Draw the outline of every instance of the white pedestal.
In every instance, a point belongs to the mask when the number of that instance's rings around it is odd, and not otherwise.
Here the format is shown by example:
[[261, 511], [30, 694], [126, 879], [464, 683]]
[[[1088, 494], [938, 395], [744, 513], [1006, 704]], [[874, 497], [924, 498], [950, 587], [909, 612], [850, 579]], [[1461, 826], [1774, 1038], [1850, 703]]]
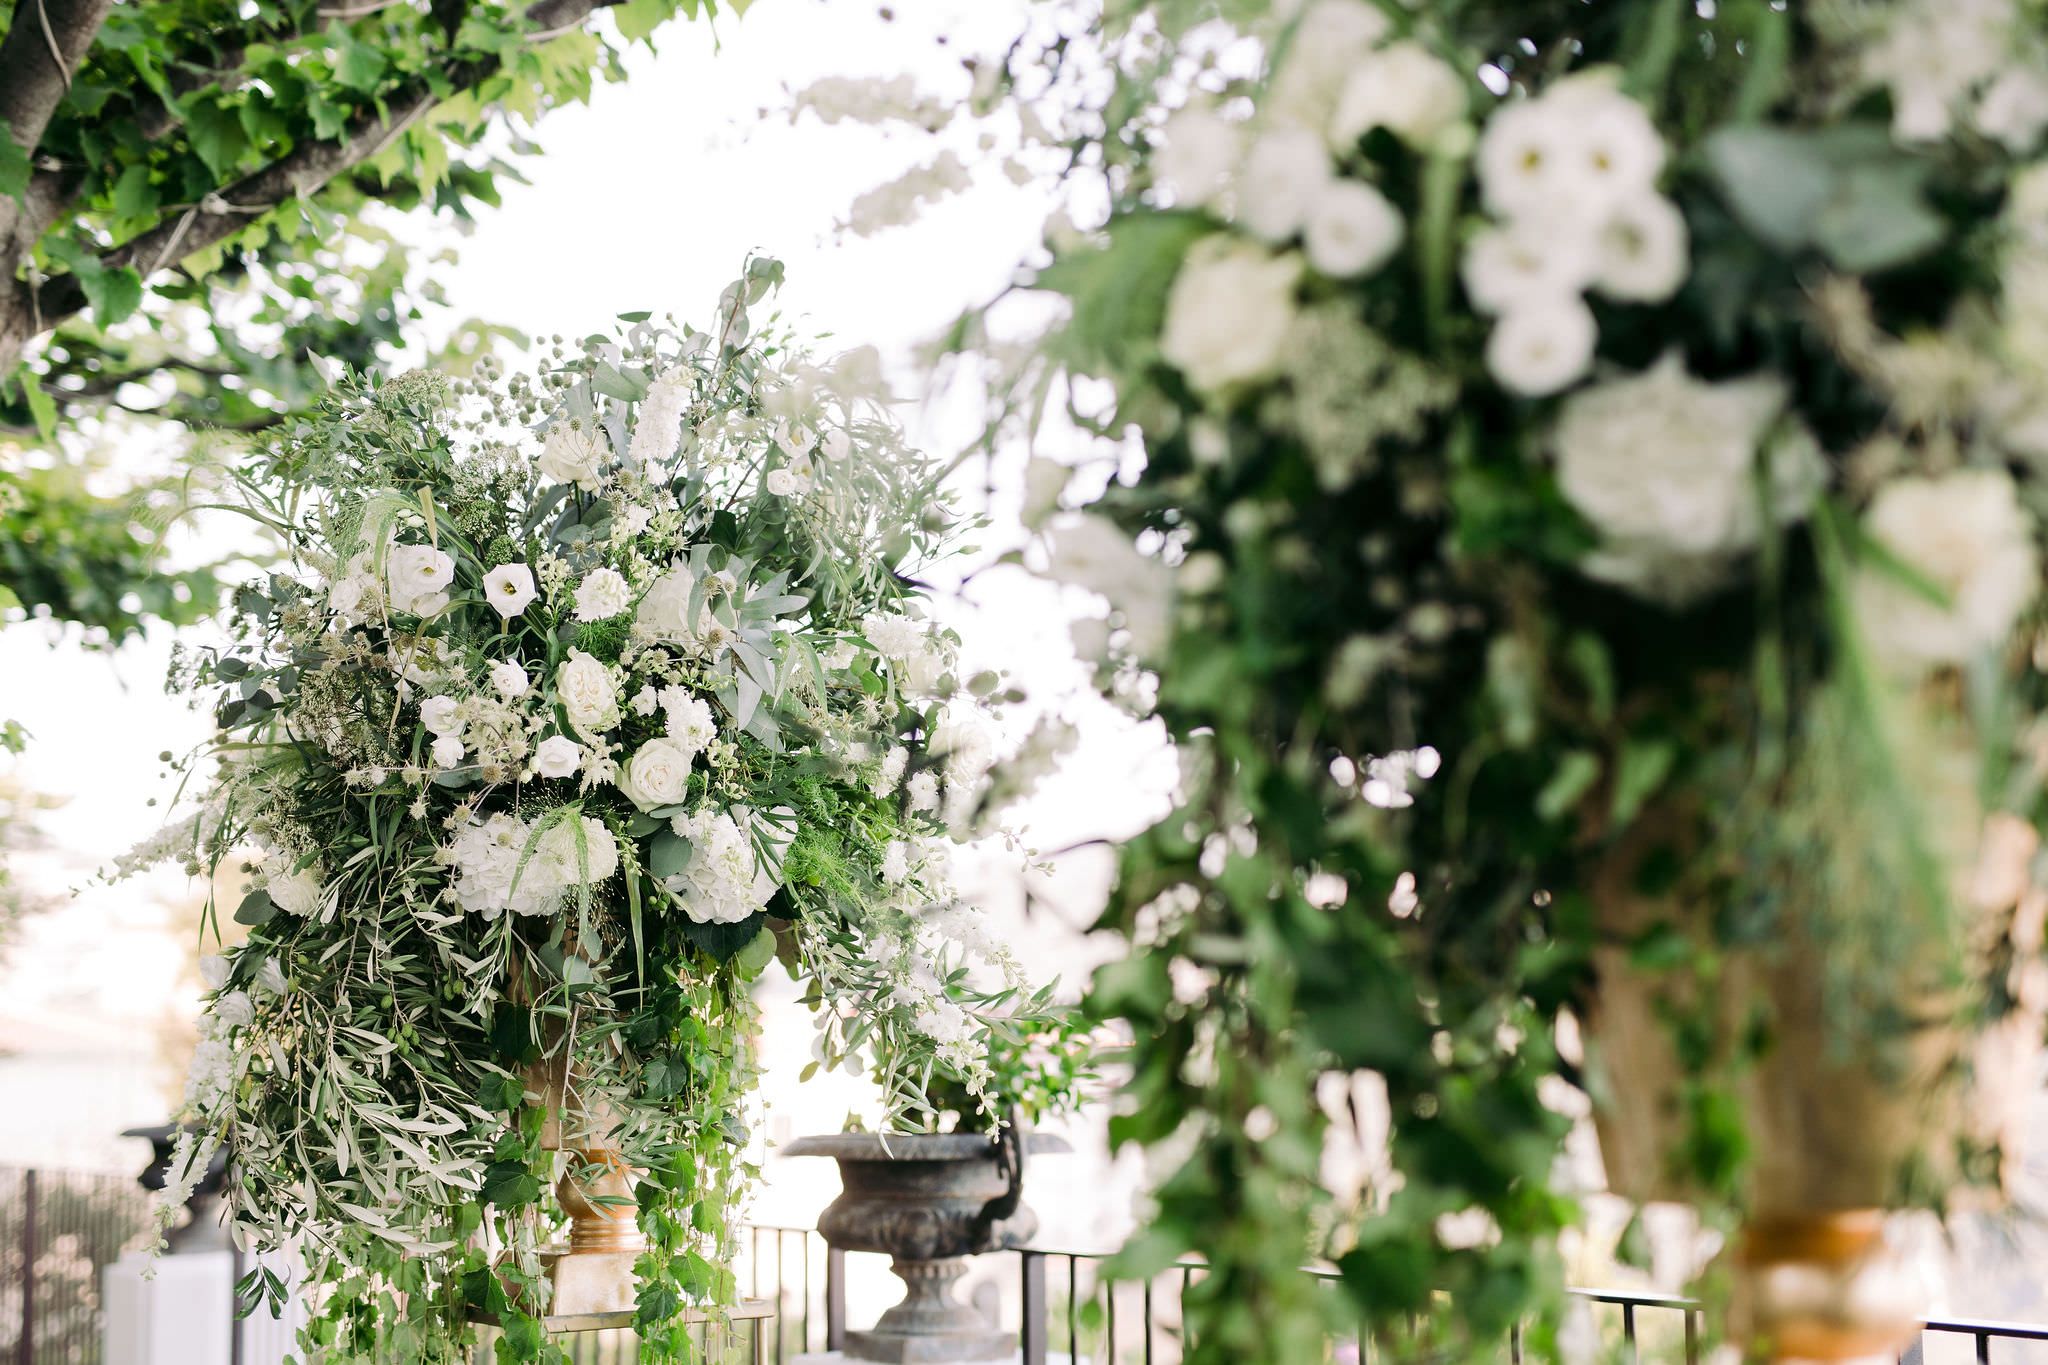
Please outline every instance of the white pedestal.
[[144, 1253], [130, 1253], [102, 1269], [105, 1365], [227, 1365], [231, 1355], [232, 1309], [232, 1254], [225, 1251], [164, 1256], [156, 1261], [154, 1279], [142, 1277], [150, 1258]]

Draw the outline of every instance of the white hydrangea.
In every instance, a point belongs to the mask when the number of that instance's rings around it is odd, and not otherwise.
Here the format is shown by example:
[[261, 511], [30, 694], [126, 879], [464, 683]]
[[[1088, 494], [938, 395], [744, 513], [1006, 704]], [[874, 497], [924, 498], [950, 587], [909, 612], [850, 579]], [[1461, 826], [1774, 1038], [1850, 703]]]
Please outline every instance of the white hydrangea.
[[667, 887], [678, 895], [686, 914], [698, 923], [738, 923], [762, 908], [776, 891], [776, 880], [758, 859], [750, 837], [730, 813], [707, 808], [694, 813], [675, 817], [671, 826], [677, 835], [690, 841], [691, 853], [682, 871], [667, 879]]
[[516, 700], [526, 695], [531, 685], [528, 673], [521, 664], [514, 660], [500, 660], [492, 663], [488, 670], [489, 681], [499, 696], [508, 701]]
[[[610, 830], [598, 819], [580, 815], [557, 821], [534, 841], [532, 824], [503, 812], [463, 826], [443, 851], [443, 859], [457, 872], [451, 891], [458, 906], [493, 920], [503, 911], [529, 915], [554, 914], [560, 907], [565, 893], [582, 883], [599, 884], [618, 870], [618, 849]], [[579, 830], [584, 844], [579, 853]]]
[[1864, 518], [1868, 535], [1947, 596], [1946, 606], [1932, 601], [1885, 566], [1871, 563], [1858, 571], [1855, 594], [1857, 618], [1877, 659], [1897, 671], [1911, 675], [1938, 666], [1965, 663], [2006, 643], [2018, 618], [2038, 594], [2040, 565], [2032, 519], [2020, 503], [2013, 480], [2003, 469], [1968, 468], [1937, 477], [1903, 477], [1881, 487]]

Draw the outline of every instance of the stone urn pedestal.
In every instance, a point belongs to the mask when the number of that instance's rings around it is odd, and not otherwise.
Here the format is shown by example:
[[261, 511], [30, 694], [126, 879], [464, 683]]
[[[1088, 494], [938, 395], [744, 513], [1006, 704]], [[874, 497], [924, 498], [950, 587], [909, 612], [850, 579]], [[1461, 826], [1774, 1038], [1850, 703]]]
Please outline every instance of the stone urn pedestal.
[[999, 1141], [980, 1134], [841, 1134], [800, 1138], [781, 1151], [785, 1156], [832, 1156], [839, 1164], [843, 1191], [819, 1216], [818, 1231], [834, 1249], [888, 1254], [908, 1293], [869, 1331], [846, 1333], [844, 1359], [904, 1365], [1008, 1359], [1019, 1349], [1016, 1334], [997, 1331], [953, 1295], [953, 1285], [966, 1273], [969, 1256], [1023, 1245], [1036, 1232], [1037, 1218], [1021, 1201], [1025, 1155], [1071, 1152], [1067, 1142], [1049, 1134], [1018, 1135], [1013, 1127]]

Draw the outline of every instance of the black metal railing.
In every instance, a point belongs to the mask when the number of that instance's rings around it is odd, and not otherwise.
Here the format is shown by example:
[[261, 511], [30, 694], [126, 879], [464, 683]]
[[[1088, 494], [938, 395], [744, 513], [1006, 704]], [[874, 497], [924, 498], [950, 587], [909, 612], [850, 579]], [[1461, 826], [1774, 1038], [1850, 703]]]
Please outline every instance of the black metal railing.
[[103, 1353], [102, 1268], [124, 1253], [147, 1243], [152, 1199], [130, 1176], [0, 1167], [0, 1361], [7, 1365], [98, 1365]]
[[[1001, 1321], [1018, 1327], [1023, 1365], [1171, 1365], [1182, 1357], [1181, 1297], [1204, 1271], [1200, 1262], [1183, 1262], [1150, 1282], [1110, 1282], [1099, 1273], [1105, 1252], [1031, 1247], [979, 1258], [982, 1273], [968, 1284], [991, 1289]], [[877, 1272], [885, 1258], [835, 1252], [812, 1229], [766, 1225], [750, 1229], [752, 1281], [756, 1295], [779, 1300], [783, 1317], [764, 1360], [781, 1365], [798, 1353], [841, 1348], [847, 1325], [848, 1262], [872, 1261]], [[1647, 1292], [1574, 1288], [1600, 1344], [1599, 1359], [1638, 1362], [1666, 1361], [1702, 1365], [1707, 1337], [1702, 1309], [1693, 1299]], [[1992, 1365], [2048, 1365], [2048, 1325], [1953, 1318], [1927, 1321], [1921, 1340], [1900, 1357], [1901, 1365], [1938, 1365], [1969, 1360]], [[1381, 1357], [1370, 1337], [1332, 1340], [1328, 1358], [1334, 1365], [1369, 1365]], [[1503, 1358], [1518, 1364], [1528, 1359], [1519, 1331], [1509, 1341]]]

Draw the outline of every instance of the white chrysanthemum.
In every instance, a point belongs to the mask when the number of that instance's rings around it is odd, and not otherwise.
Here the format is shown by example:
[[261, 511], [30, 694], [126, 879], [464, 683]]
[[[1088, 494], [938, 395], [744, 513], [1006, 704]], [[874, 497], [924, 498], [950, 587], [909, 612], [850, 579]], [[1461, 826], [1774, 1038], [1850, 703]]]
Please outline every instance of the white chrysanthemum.
[[484, 577], [485, 597], [504, 620], [508, 620], [520, 614], [538, 596], [532, 569], [524, 563], [509, 563], [494, 567]]
[[1675, 205], [1661, 194], [1645, 193], [1623, 201], [1614, 208], [1599, 231], [1597, 289], [1610, 298], [1635, 302], [1661, 302], [1675, 293], [1684, 281], [1689, 265], [1689, 237], [1685, 220]]
[[581, 815], [556, 822], [537, 839], [529, 868], [539, 863], [545, 876], [564, 891], [583, 885], [596, 885], [610, 878], [618, 869], [619, 859], [616, 841], [606, 824], [593, 817]]
[[572, 727], [586, 739], [594, 739], [617, 724], [620, 718], [615, 684], [608, 668], [599, 660], [580, 650], [572, 649], [567, 660], [557, 667], [555, 678], [556, 693]]
[[1152, 163], [1155, 181], [1169, 194], [1175, 206], [1200, 208], [1213, 202], [1226, 190], [1243, 155], [1245, 130], [1203, 105], [1180, 108], [1165, 122]]
[[601, 567], [586, 574], [574, 592], [575, 619], [587, 622], [604, 620], [622, 614], [631, 603], [631, 590], [623, 575], [608, 567]]
[[[1669, 605], [1683, 605], [1719, 584], [1734, 561], [1755, 548], [1763, 534], [1756, 482], [1758, 462], [1788, 403], [1786, 386], [1769, 375], [1708, 384], [1690, 376], [1675, 351], [1641, 374], [1595, 385], [1565, 401], [1553, 439], [1560, 491], [1602, 537], [1600, 547], [1583, 565], [1588, 573]], [[1795, 428], [1768, 447], [1775, 517], [1784, 524], [1806, 515], [1825, 475], [1811, 441]]]
[[665, 378], [655, 383], [638, 406], [628, 456], [632, 463], [643, 466], [666, 461], [676, 453], [681, 437], [682, 419], [690, 397], [689, 378], [685, 375]]
[[1162, 356], [1181, 370], [1196, 389], [1211, 393], [1271, 377], [1280, 367], [1296, 314], [1294, 295], [1300, 272], [1298, 257], [1276, 256], [1227, 234], [1215, 234], [1197, 243], [1186, 255], [1169, 293], [1160, 342]]
[[1937, 477], [1903, 477], [1881, 487], [1864, 519], [1868, 535], [1947, 596], [1947, 605], [1936, 604], [1881, 563], [1860, 568], [1856, 584], [1857, 617], [1876, 657], [1900, 672], [1913, 673], [1943, 665], [1964, 663], [2006, 643], [2018, 618], [2038, 593], [2040, 568], [2032, 519], [2020, 504], [2014, 482], [2004, 470], [1972, 468]]
[[1351, 148], [1363, 135], [1384, 126], [1412, 148], [1429, 149], [1450, 130], [1461, 125], [1466, 116], [1468, 100], [1465, 80], [1448, 64], [1417, 42], [1400, 40], [1371, 55], [1346, 79], [1330, 124], [1330, 137], [1340, 150]]
[[1487, 227], [1474, 236], [1464, 256], [1461, 273], [1467, 295], [1476, 309], [1493, 315], [1526, 306], [1575, 297], [1590, 284], [1597, 270], [1596, 241], [1576, 218], [1557, 221], [1527, 215], [1503, 225]]
[[609, 444], [603, 433], [586, 419], [574, 421], [559, 417], [549, 429], [537, 467], [541, 476], [552, 483], [572, 484], [588, 492], [596, 492], [602, 487], [604, 468], [610, 457]]
[[728, 812], [706, 810], [673, 819], [672, 826], [677, 835], [690, 841], [691, 855], [681, 872], [667, 879], [666, 885], [678, 895], [687, 916], [699, 923], [738, 923], [756, 912], [773, 896], [777, 882], [760, 864], [750, 837]]
[[442, 610], [448, 603], [448, 589], [453, 580], [454, 561], [448, 553], [428, 545], [393, 545], [387, 554], [386, 573], [388, 600], [395, 611], [430, 617]]
[[1307, 128], [1283, 125], [1266, 132], [1253, 142], [1238, 175], [1235, 195], [1238, 220], [1250, 233], [1272, 244], [1284, 243], [1301, 231], [1313, 207], [1329, 186], [1332, 176], [1329, 150], [1321, 137]]
[[1375, 187], [1354, 181], [1334, 181], [1311, 208], [1304, 232], [1304, 251], [1312, 267], [1332, 279], [1347, 279], [1376, 271], [1390, 259], [1403, 240], [1405, 226], [1398, 210]]
[[1507, 390], [1524, 396], [1539, 397], [1557, 393], [1582, 378], [1590, 366], [1597, 341], [1597, 323], [1581, 299], [1569, 298], [1547, 301], [1534, 301], [1514, 308], [1499, 319], [1489, 339], [1486, 356], [1489, 371]]

